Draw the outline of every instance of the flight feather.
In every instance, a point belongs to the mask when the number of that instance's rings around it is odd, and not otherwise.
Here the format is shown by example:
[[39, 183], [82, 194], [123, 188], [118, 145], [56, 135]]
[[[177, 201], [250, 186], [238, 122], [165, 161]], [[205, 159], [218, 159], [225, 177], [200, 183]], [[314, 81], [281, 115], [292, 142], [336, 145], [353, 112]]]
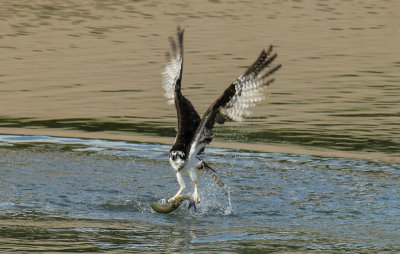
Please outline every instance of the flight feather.
[[164, 94], [167, 99], [168, 104], [174, 104], [174, 92], [177, 87], [175, 86], [179, 86], [178, 89], [180, 89], [180, 81], [182, 77], [183, 61], [183, 36], [184, 30], [178, 27], [177, 35], [178, 41], [178, 46], [173, 37], [169, 37], [170, 42], [171, 46], [171, 52], [167, 52], [167, 62], [162, 73], [162, 81], [164, 90]]
[[268, 77], [278, 70], [282, 65], [278, 65], [273, 67], [267, 70], [267, 69], [277, 56], [277, 54], [272, 54], [273, 47], [271, 45], [267, 50], [263, 50], [255, 62], [225, 90], [221, 96], [210, 106], [202, 118], [191, 144], [190, 151], [190, 156], [195, 155], [204, 150], [205, 146], [211, 142], [213, 137], [213, 128], [215, 123], [223, 124], [226, 121], [242, 121], [251, 114], [253, 109], [257, 103], [265, 99], [265, 90], [275, 79]]

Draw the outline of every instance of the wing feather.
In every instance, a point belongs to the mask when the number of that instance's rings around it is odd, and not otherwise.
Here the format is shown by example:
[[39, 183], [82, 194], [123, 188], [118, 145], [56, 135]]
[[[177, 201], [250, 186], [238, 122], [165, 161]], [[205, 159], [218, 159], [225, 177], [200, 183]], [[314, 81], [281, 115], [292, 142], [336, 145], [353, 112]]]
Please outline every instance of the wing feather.
[[257, 103], [265, 99], [265, 90], [274, 80], [274, 78], [269, 78], [269, 76], [276, 72], [281, 66], [281, 64], [267, 70], [266, 69], [276, 58], [278, 54], [272, 54], [273, 47], [271, 45], [267, 50], [263, 50], [255, 62], [247, 69], [245, 73], [238, 77], [223, 93], [208, 109], [201, 120], [200, 124], [197, 129], [193, 139], [191, 143], [189, 156], [196, 155], [204, 150], [205, 146], [211, 142], [213, 137], [213, 128], [215, 123], [223, 124], [226, 121], [242, 121], [251, 114], [253, 109]]
[[164, 90], [164, 94], [167, 99], [167, 104], [174, 104], [175, 88], [176, 90], [178, 85], [180, 90], [180, 80], [182, 79], [183, 59], [183, 34], [184, 30], [179, 27], [177, 32], [179, 47], [177, 45], [173, 37], [169, 37], [172, 52], [167, 54], [167, 63], [162, 72], [162, 82]]
[[183, 62], [183, 35], [184, 31], [178, 26], [177, 33], [177, 42], [173, 37], [169, 37], [171, 52], [167, 54], [168, 61], [162, 73], [163, 86], [168, 104], [175, 104], [178, 121], [178, 128], [175, 142], [171, 149], [180, 151], [184, 153], [185, 157], [187, 157], [191, 142], [200, 123], [200, 117], [191, 102], [182, 94], [181, 89]]

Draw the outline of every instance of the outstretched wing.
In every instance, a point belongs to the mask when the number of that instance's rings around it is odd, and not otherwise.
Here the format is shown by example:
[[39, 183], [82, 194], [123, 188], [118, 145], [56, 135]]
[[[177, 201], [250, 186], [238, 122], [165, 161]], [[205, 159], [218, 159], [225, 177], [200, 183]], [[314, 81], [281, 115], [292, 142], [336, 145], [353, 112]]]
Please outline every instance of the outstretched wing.
[[187, 157], [190, 143], [200, 123], [200, 117], [191, 102], [182, 95], [181, 91], [181, 87], [183, 63], [183, 38], [184, 30], [178, 27], [177, 36], [177, 43], [173, 37], [169, 38], [171, 46], [171, 52], [167, 53], [167, 57], [168, 61], [162, 74], [163, 87], [165, 91], [165, 95], [170, 105], [174, 103], [177, 111], [178, 123], [178, 129], [175, 143], [171, 150], [177, 150], [185, 152], [185, 157]]
[[162, 73], [162, 79], [163, 87], [165, 92], [164, 94], [167, 99], [168, 104], [174, 104], [175, 92], [176, 89], [180, 90], [182, 76], [183, 62], [183, 38], [184, 30], [178, 27], [177, 34], [178, 42], [178, 46], [173, 37], [169, 37], [170, 42], [171, 46], [171, 52], [167, 52], [167, 63]]
[[281, 67], [281, 64], [267, 70], [266, 69], [276, 58], [278, 54], [272, 54], [273, 47], [271, 45], [267, 51], [263, 50], [255, 62], [247, 70], [247, 71], [234, 81], [212, 105], [208, 109], [204, 115], [199, 126], [196, 131], [194, 138], [191, 143], [189, 156], [196, 155], [203, 150], [204, 150], [205, 146], [211, 142], [213, 137], [213, 128], [215, 123], [223, 124], [226, 121], [241, 121], [250, 115], [257, 102], [259, 102], [265, 99], [265, 90], [274, 80], [274, 78], [268, 78]]

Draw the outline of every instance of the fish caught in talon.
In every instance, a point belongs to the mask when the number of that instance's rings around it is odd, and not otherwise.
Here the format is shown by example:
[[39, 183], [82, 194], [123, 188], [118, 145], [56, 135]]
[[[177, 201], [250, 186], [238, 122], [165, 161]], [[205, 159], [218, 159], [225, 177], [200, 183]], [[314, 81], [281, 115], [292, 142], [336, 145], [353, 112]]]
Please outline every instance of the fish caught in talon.
[[[168, 200], [168, 203], [158, 203], [156, 202], [151, 204], [152, 209], [157, 212], [162, 213], [169, 213], [177, 209], [185, 199], [190, 201], [189, 206], [190, 208], [190, 203], [195, 202], [188, 196], [183, 195], [181, 196], [175, 197], [172, 199]], [[172, 200], [171, 202], [169, 201]]]

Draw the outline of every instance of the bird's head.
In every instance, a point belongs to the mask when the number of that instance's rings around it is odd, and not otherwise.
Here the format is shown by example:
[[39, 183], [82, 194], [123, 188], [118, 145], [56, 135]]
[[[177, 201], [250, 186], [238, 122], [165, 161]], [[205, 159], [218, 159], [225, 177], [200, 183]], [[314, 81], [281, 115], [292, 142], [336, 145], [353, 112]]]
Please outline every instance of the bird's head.
[[171, 165], [174, 169], [175, 171], [179, 171], [184, 167], [186, 162], [185, 158], [185, 154], [183, 151], [175, 150], [171, 150], [169, 154], [169, 160]]

